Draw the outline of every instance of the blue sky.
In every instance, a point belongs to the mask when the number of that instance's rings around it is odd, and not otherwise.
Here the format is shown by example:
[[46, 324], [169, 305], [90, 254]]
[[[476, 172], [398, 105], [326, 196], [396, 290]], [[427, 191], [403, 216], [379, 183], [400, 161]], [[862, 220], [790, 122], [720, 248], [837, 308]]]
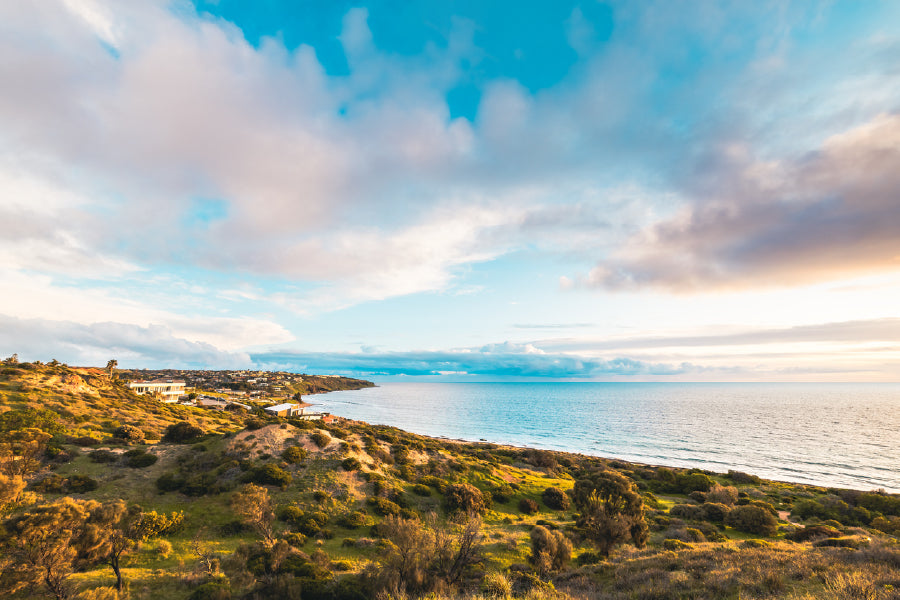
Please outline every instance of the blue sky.
[[0, 352], [31, 359], [141, 367], [257, 367], [356, 375], [375, 379], [695, 381], [895, 381], [900, 379], [900, 48], [900, 5], [887, 2], [470, 2], [152, 1], [58, 0], [0, 6], [0, 75], [7, 83], [0, 101]]

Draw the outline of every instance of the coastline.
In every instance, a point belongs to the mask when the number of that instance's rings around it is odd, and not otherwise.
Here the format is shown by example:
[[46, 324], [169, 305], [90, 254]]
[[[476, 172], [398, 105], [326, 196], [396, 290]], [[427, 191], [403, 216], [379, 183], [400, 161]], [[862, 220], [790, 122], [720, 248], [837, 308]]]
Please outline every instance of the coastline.
[[[804, 384], [715, 385], [613, 384], [480, 384], [388, 383], [364, 390], [327, 394], [316, 402], [336, 416], [392, 426], [429, 437], [571, 453], [649, 465], [700, 469], [721, 473], [733, 470], [757, 474], [765, 479], [822, 487], [900, 492], [900, 455], [893, 438], [900, 411], [900, 386], [863, 386]], [[870, 411], [887, 416], [864, 431], [855, 424]], [[546, 410], [539, 413], [528, 408], [536, 401]]]

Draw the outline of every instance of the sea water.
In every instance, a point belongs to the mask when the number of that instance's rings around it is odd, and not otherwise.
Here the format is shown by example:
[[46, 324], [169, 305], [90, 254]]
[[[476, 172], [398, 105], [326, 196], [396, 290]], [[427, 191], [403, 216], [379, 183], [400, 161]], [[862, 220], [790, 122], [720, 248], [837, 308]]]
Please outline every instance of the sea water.
[[868, 490], [881, 488], [900, 493], [900, 384], [592, 383], [379, 383], [378, 387], [308, 397], [318, 408], [342, 417], [393, 426], [424, 435], [582, 453], [647, 464], [700, 468], [721, 472], [733, 469], [776, 480]]

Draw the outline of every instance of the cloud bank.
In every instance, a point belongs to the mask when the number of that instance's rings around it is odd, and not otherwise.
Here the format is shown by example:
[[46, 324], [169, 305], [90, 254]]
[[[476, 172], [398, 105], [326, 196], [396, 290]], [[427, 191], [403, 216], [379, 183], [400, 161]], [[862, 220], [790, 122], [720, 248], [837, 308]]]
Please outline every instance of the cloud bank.
[[728, 157], [726, 167], [698, 184], [700, 196], [678, 216], [654, 225], [628, 242], [613, 259], [600, 264], [581, 281], [588, 286], [617, 290], [656, 286], [677, 291], [700, 292], [718, 288], [783, 287], [845, 278], [849, 275], [900, 271], [900, 114], [882, 115], [866, 124], [826, 140], [819, 150], [793, 161], [756, 161], [740, 152]]
[[[89, 366], [102, 365], [114, 357], [122, 367], [142, 367], [201, 368], [214, 364], [221, 368], [247, 368], [252, 364], [248, 353], [223, 351], [208, 343], [190, 341], [175, 336], [169, 328], [156, 325], [145, 327], [115, 323], [99, 323], [87, 324], [39, 319], [22, 319], [0, 315], [0, 348], [17, 353], [22, 360], [49, 360], [53, 358], [69, 364]], [[52, 349], [52, 356], [46, 356], [47, 349]]]

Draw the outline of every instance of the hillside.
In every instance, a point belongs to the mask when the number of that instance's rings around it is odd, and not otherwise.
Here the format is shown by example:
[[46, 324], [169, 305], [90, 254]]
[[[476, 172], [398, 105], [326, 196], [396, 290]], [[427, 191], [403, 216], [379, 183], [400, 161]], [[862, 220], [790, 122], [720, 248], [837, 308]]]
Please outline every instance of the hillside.
[[[898, 598], [900, 588], [900, 496], [765, 481], [744, 473], [721, 474], [632, 464], [578, 455], [426, 438], [391, 428], [347, 420], [335, 424], [203, 412], [136, 397], [101, 370], [19, 364], [0, 370], [0, 501], [5, 517], [0, 591], [10, 598], [56, 597], [160, 599], [167, 598], [378, 598], [432, 597], [654, 599], [711, 598]], [[59, 583], [56, 589], [28, 569], [27, 541], [37, 539], [70, 549], [40, 560], [54, 563]], [[119, 594], [110, 552], [117, 540], [124, 549], [116, 560], [125, 586]], [[124, 424], [139, 428], [145, 439], [112, 436]]]

